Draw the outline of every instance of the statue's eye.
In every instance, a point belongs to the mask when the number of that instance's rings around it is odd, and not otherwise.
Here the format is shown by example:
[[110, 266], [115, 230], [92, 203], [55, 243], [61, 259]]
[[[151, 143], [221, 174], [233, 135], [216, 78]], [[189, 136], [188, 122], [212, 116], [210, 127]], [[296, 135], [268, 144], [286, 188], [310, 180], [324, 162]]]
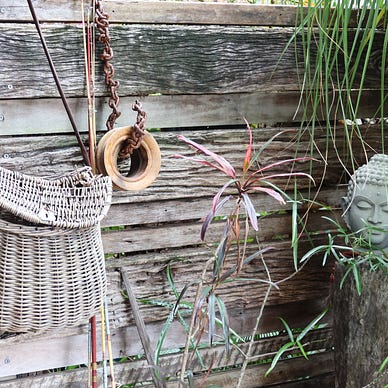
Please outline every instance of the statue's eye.
[[361, 210], [368, 210], [372, 209], [372, 205], [368, 202], [364, 200], [361, 200], [357, 202], [356, 206]]
[[381, 206], [381, 210], [384, 212], [387, 212], [388, 214], [388, 204], [383, 205]]

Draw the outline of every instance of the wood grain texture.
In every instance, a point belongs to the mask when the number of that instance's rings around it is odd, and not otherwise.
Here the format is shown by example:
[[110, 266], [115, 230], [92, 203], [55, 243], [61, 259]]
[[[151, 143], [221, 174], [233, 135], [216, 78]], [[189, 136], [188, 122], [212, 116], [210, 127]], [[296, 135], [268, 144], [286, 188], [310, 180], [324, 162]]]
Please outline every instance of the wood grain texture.
[[[269, 386], [274, 387], [309, 388], [314, 384], [321, 388], [332, 388], [334, 383], [333, 368], [333, 358], [331, 352], [324, 352], [310, 356], [310, 362], [300, 358], [279, 361], [277, 367], [273, 373], [266, 377], [263, 376], [268, 368], [267, 364], [248, 367], [244, 381], [244, 387], [256, 388], [260, 383], [260, 387]], [[74, 388], [84, 387], [88, 372], [84, 369], [58, 373], [54, 373], [4, 382], [0, 385], [5, 388], [33, 388], [37, 387], [44, 388], [50, 388], [58, 386], [64, 386]], [[145, 381], [141, 386], [153, 387], [152, 383], [145, 380], [149, 375], [144, 362], [121, 363], [115, 366], [115, 374], [121, 383], [128, 383], [138, 381]], [[234, 368], [228, 371], [217, 371], [206, 380], [207, 384], [223, 387], [230, 387], [235, 386], [240, 372], [240, 368]], [[179, 367], [177, 356], [168, 356], [165, 361], [171, 369]], [[204, 377], [204, 373], [197, 373], [194, 378], [195, 384], [200, 384]], [[216, 349], [206, 355], [210, 358], [220, 356]], [[177, 383], [172, 378], [166, 387], [177, 388]], [[98, 374], [100, 382], [102, 371], [99, 367]]]
[[[112, 311], [110, 315], [113, 327], [124, 326], [133, 322], [128, 304], [123, 294], [123, 289], [120, 278], [115, 268], [122, 265], [133, 283], [133, 290], [139, 299], [150, 301], [147, 305], [140, 306], [141, 314], [146, 322], [166, 319], [170, 308], [158, 306], [159, 302], [168, 306], [176, 300], [167, 279], [166, 268], [170, 266], [177, 290], [181, 290], [199, 277], [203, 269], [204, 264], [213, 256], [212, 250], [197, 246], [183, 249], [171, 249], [160, 252], [150, 252], [134, 255], [122, 255], [109, 259], [107, 263], [109, 287], [108, 292], [109, 303]], [[272, 290], [268, 302], [268, 306], [329, 296], [331, 268], [329, 264], [323, 267], [321, 258], [315, 258], [295, 276], [283, 283], [279, 283], [279, 288]], [[261, 260], [257, 257], [241, 274], [241, 278], [232, 277], [231, 282], [220, 285], [217, 290], [218, 296], [223, 299], [228, 309], [240, 306], [242, 315], [245, 310], [259, 305], [267, 289], [267, 284], [263, 282], [267, 280]], [[287, 278], [293, 274], [293, 266], [292, 253], [290, 241], [270, 243], [273, 250], [265, 254], [264, 258], [274, 281], [279, 281]], [[191, 285], [185, 294], [185, 299], [193, 301], [196, 287]], [[230, 256], [226, 265], [226, 270], [235, 264], [236, 256]], [[255, 253], [253, 246], [248, 252]], [[305, 251], [308, 246], [304, 245]]]
[[[120, 99], [120, 107], [122, 114], [117, 121], [116, 127], [133, 125], [137, 117], [131, 108], [136, 99], [140, 100], [147, 114], [146, 127], [150, 129], [241, 125], [244, 117], [251, 123], [270, 124], [299, 122], [305, 112], [297, 108], [300, 100], [299, 92], [292, 91], [264, 92], [220, 94], [184, 95], [160, 95], [124, 97]], [[0, 100], [0, 136], [68, 133], [73, 131], [61, 100], [57, 98], [37, 98], [32, 99], [14, 99]], [[85, 98], [69, 98], [68, 102], [78, 128], [82, 132], [87, 132], [87, 102]], [[380, 98], [380, 92], [367, 90], [362, 94], [359, 112], [360, 117], [374, 117]], [[102, 132], [106, 130], [106, 120], [111, 112], [106, 97], [96, 98], [96, 117], [97, 129]], [[354, 92], [354, 98], [358, 93]]]
[[366, 386], [386, 387], [388, 383], [388, 374], [385, 368], [381, 374], [376, 373], [388, 355], [388, 323], [387, 319], [388, 303], [388, 276], [381, 268], [376, 271], [371, 271], [369, 263], [358, 267], [362, 284], [362, 294], [358, 295], [352, 275], [349, 276], [341, 289], [340, 283], [348, 267], [336, 265], [336, 280], [333, 303], [336, 329], [335, 334], [336, 386], [347, 388]]
[[[114, 203], [136, 203], [150, 202], [172, 204], [171, 200], [182, 199], [194, 201], [205, 196], [212, 197], [226, 183], [226, 179], [219, 173], [202, 166], [170, 157], [178, 153], [188, 156], [193, 154], [189, 147], [177, 139], [177, 134], [184, 134], [189, 138], [224, 156], [237, 168], [242, 166], [248, 134], [245, 128], [221, 128], [212, 130], [168, 131], [154, 132], [153, 135], [159, 144], [162, 154], [161, 172], [154, 184], [142, 191], [114, 192]], [[39, 176], [56, 176], [82, 165], [80, 152], [72, 135], [55, 136], [3, 137], [0, 144], [0, 162], [3, 167]], [[281, 160], [310, 155], [310, 136], [309, 131], [300, 132], [299, 128], [258, 128], [253, 131], [254, 143], [257, 150], [273, 136], [279, 134], [261, 155], [259, 162], [262, 167]], [[322, 181], [323, 187], [337, 184], [348, 180], [343, 167], [333, 152], [329, 152], [327, 163], [322, 161], [322, 153], [325, 154], [327, 139], [325, 131], [315, 128], [315, 147], [311, 152], [317, 161], [312, 163], [312, 171], [309, 162], [297, 163], [294, 167], [294, 171], [312, 172], [317, 187]], [[368, 147], [365, 152], [370, 155], [381, 150], [380, 130], [372, 126], [363, 130], [363, 137], [368, 139]], [[352, 143], [356, 164], [362, 164], [365, 160], [365, 154], [355, 136]], [[341, 128], [337, 128], [336, 137], [336, 147], [340, 149], [346, 147], [346, 138]], [[310, 185], [309, 180], [302, 177], [298, 179], [298, 188], [302, 191]], [[292, 163], [280, 168], [272, 169], [270, 173], [287, 172], [292, 171]], [[274, 179], [273, 182], [285, 188], [287, 179]], [[344, 163], [351, 167], [348, 160], [343, 160]], [[291, 184], [288, 189], [293, 190]]]
[[[303, 56], [299, 45], [285, 49], [293, 32], [291, 28], [275, 28], [237, 26], [143, 25], [122, 24], [111, 27], [111, 42], [115, 55], [113, 63], [115, 68], [115, 76], [120, 82], [119, 95], [178, 94], [237, 93], [290, 90], [299, 92], [299, 78], [295, 58], [301, 63]], [[3, 48], [1, 93], [3, 98], [59, 97], [34, 26], [27, 24], [0, 24], [0, 44]], [[43, 27], [45, 37], [65, 93], [69, 97], [86, 96], [84, 70], [84, 61], [81, 25], [59, 24], [50, 24]], [[380, 71], [378, 66], [381, 61], [384, 33], [376, 30], [373, 52], [374, 61], [370, 61], [363, 88], [380, 89]], [[100, 64], [97, 68], [95, 88], [98, 96], [107, 95]], [[314, 51], [312, 47], [310, 54], [314, 63]]]
[[[220, 3], [146, 1], [106, 0], [103, 4], [104, 9], [110, 16], [110, 23], [144, 23], [167, 24], [200, 24], [278, 26], [295, 26], [296, 8], [289, 6], [270, 6], [238, 3], [234, 4]], [[67, 1], [61, 0], [39, 0], [34, 2], [34, 6], [39, 17], [42, 22], [78, 22], [82, 20], [80, 3], [76, 0]], [[0, 0], [0, 21], [23, 21], [30, 22], [31, 18], [28, 7], [23, 0], [14, 0], [11, 4], [5, 0]]]
[[[105, 0], [103, 9], [109, 14], [111, 23], [139, 23], [162, 24], [184, 24], [243, 25], [266, 26], [285, 26], [294, 27], [298, 10], [295, 6], [285, 5], [263, 5], [238, 3], [214, 2], [185, 2], [155, 1]], [[78, 0], [35, 0], [34, 6], [41, 22], [80, 22], [82, 18], [80, 5]], [[6, 22], [15, 21], [31, 22], [31, 17], [26, 3], [22, 0], [15, 0], [11, 3], [6, 0], [0, 0], [0, 21]], [[357, 19], [356, 10], [348, 22], [352, 27]]]
[[[33, 367], [37, 369], [46, 363], [54, 368], [60, 362], [64, 362], [63, 355], [67, 355], [67, 362], [72, 361], [76, 364], [86, 364], [87, 352], [87, 337], [74, 336], [69, 338], [46, 339], [46, 354], [39, 349], [39, 344], [35, 341], [27, 341], [23, 344], [14, 344], [6, 351], [0, 349], [1, 356], [7, 357], [8, 362], [0, 368], [1, 376], [5, 376], [9, 373], [21, 374], [29, 370], [28, 367]], [[121, 331], [116, 331], [113, 337], [113, 350], [116, 358], [128, 356], [130, 361], [122, 364], [116, 363], [115, 369], [120, 377], [120, 381], [125, 381], [132, 384], [136, 379], [145, 380], [150, 379], [150, 373], [144, 361], [131, 361], [131, 355], [142, 354], [142, 350], [135, 328], [131, 327]], [[242, 354], [234, 351], [228, 359], [223, 345], [214, 346], [211, 350], [204, 340], [200, 352], [203, 358], [205, 367], [201, 366], [198, 360], [194, 359], [190, 366], [194, 372], [205, 372], [206, 368], [212, 364], [216, 368], [226, 366], [240, 365], [243, 360]], [[161, 372], [173, 377], [178, 370], [182, 355], [178, 348], [184, 344], [180, 341], [184, 334], [181, 326], [173, 324], [172, 331], [168, 335], [165, 343], [171, 350], [170, 355], [162, 356], [159, 364]], [[258, 340], [253, 344], [253, 348], [256, 360], [267, 359], [275, 354], [278, 349], [287, 341], [287, 335], [283, 332], [278, 332]], [[332, 336], [331, 329], [320, 329], [309, 333], [304, 342], [307, 350], [318, 350], [322, 351], [329, 350], [332, 345]], [[156, 346], [157, 336], [161, 330], [161, 325], [157, 326], [147, 326], [147, 330], [152, 334], [152, 347]], [[66, 374], [69, 378], [85, 379], [85, 367]], [[23, 355], [34, 350], [36, 354], [35, 360], [26, 360]], [[34, 380], [36, 384], [40, 379], [50, 381], [50, 375], [44, 375], [34, 379], [26, 379], [25, 381]], [[247, 351], [248, 343], [242, 343], [238, 345], [243, 351]], [[56, 352], [54, 346], [57, 346], [56, 350], [58, 354], [48, 357], [48, 351]], [[22, 379], [19, 384], [24, 384]], [[136, 350], [139, 353], [131, 353]], [[1, 386], [8, 383], [0, 383]], [[53, 377], [57, 377], [53, 372]]]

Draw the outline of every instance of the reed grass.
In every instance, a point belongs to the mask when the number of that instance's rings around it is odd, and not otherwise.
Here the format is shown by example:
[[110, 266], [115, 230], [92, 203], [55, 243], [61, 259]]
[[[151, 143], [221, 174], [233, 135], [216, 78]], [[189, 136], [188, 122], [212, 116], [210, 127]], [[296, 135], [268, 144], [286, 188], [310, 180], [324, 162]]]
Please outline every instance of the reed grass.
[[[385, 103], [387, 98], [385, 75], [386, 71], [388, 32], [386, 28], [388, 4], [386, 0], [341, 0], [337, 1], [320, 0], [313, 2], [309, 1], [306, 8], [300, 1], [295, 30], [291, 40], [295, 45], [297, 65], [300, 76], [300, 103], [297, 111], [302, 114], [301, 132], [308, 131], [311, 137], [310, 154], [317, 151], [314, 140], [317, 128], [323, 126], [326, 130], [326, 149], [317, 150], [324, 158], [329, 149], [334, 149], [344, 169], [350, 176], [356, 168], [360, 157], [366, 159], [370, 147], [359, 120], [363, 118], [360, 108], [365, 101], [365, 92], [369, 91], [368, 77], [380, 79], [379, 101], [377, 102], [374, 117], [380, 119], [381, 145], [380, 152], [385, 153], [384, 124]], [[362, 156], [354, 153], [353, 146], [355, 141], [362, 143]], [[338, 130], [338, 120], [342, 120], [343, 130]], [[345, 143], [345, 150], [337, 145]]]

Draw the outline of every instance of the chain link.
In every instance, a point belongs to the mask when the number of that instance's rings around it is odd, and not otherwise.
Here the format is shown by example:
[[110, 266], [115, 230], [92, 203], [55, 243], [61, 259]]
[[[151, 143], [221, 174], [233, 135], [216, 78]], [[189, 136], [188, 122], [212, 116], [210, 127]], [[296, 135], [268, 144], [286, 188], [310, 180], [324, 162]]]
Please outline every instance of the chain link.
[[[112, 110], [112, 112], [109, 116], [106, 123], [108, 130], [113, 129], [115, 122], [122, 113], [118, 110], [119, 100], [120, 100], [118, 95], [119, 81], [113, 79], [114, 75], [114, 68], [110, 61], [113, 57], [113, 51], [110, 45], [109, 26], [109, 15], [103, 11], [102, 0], [96, 0], [96, 24], [100, 35], [98, 39], [104, 46], [103, 52], [100, 58], [104, 63], [104, 68], [105, 82], [110, 93], [109, 106]], [[140, 102], [137, 99], [132, 109], [137, 112], [137, 119], [132, 131], [131, 136], [123, 146], [119, 156], [121, 158], [125, 158], [132, 154], [134, 150], [140, 147], [143, 138], [145, 134], [145, 126], [146, 112], [143, 110]]]
[[103, 11], [102, 0], [96, 0], [96, 25], [99, 32], [98, 41], [104, 45], [103, 52], [100, 58], [104, 63], [103, 69], [105, 77], [105, 82], [110, 93], [109, 106], [112, 110], [112, 112], [109, 116], [106, 123], [108, 130], [112, 130], [117, 119], [122, 113], [118, 110], [119, 100], [120, 100], [118, 95], [119, 81], [113, 79], [114, 75], [114, 68], [110, 61], [113, 57], [113, 51], [110, 45], [109, 26], [109, 15]]
[[127, 158], [132, 154], [134, 150], [140, 147], [143, 138], [145, 134], [145, 128], [146, 112], [142, 108], [141, 104], [137, 99], [131, 109], [137, 112], [137, 116], [136, 123], [133, 125], [132, 136], [131, 138], [127, 139], [119, 154], [119, 158]]

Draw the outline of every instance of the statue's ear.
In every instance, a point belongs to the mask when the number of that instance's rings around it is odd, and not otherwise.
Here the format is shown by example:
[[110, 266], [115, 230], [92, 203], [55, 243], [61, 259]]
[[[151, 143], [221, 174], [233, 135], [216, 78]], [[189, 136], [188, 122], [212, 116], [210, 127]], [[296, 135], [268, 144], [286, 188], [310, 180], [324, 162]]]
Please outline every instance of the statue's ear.
[[349, 207], [350, 207], [349, 205], [346, 197], [342, 197], [341, 200], [341, 207], [343, 212], [342, 216], [348, 227], [349, 227]]

